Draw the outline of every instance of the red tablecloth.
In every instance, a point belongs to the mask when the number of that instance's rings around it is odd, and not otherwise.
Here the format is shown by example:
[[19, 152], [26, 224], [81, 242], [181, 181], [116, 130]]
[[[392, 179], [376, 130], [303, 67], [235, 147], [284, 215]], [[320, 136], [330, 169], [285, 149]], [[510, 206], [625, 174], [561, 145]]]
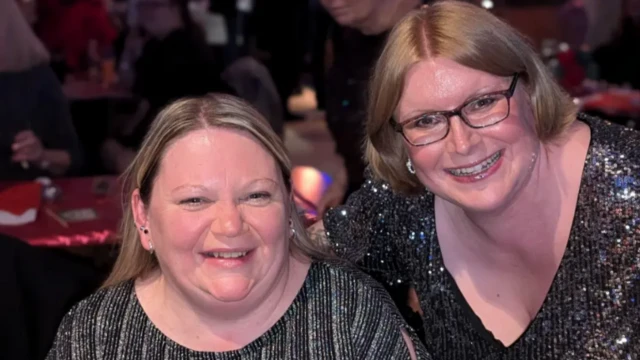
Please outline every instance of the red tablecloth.
[[621, 89], [614, 89], [587, 96], [581, 99], [583, 110], [590, 110], [599, 111], [612, 116], [625, 116], [636, 117], [640, 116], [640, 91]]
[[[43, 201], [35, 222], [19, 226], [6, 226], [0, 225], [0, 232], [23, 240], [34, 246], [66, 247], [73, 246], [98, 245], [116, 242], [119, 223], [122, 215], [122, 209], [120, 201], [121, 189], [116, 177], [108, 176], [100, 177], [56, 179], [52, 182], [62, 190], [61, 196], [52, 202]], [[74, 222], [69, 222], [66, 228], [43, 210], [47, 207], [57, 213], [62, 211], [85, 208], [91, 208], [96, 212], [97, 218], [93, 220]], [[99, 195], [94, 192], [94, 183], [103, 179], [110, 185], [105, 195]], [[6, 188], [16, 183], [0, 183], [0, 189]]]

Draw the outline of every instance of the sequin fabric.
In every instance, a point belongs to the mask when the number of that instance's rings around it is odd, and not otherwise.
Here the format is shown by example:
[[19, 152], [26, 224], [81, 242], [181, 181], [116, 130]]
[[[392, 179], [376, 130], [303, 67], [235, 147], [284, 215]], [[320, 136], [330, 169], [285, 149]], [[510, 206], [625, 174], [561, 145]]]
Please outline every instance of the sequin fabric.
[[358, 264], [361, 268], [389, 286], [408, 281], [415, 287], [424, 315], [425, 342], [434, 359], [498, 359], [635, 360], [640, 359], [640, 185], [640, 132], [579, 114], [579, 119], [590, 126], [592, 138], [586, 159], [575, 216], [566, 251], [555, 279], [541, 309], [523, 335], [510, 347], [482, 336], [455, 296], [456, 285], [445, 269], [435, 230], [434, 197], [429, 193], [408, 197], [395, 194], [385, 183], [370, 180], [342, 206], [332, 209], [324, 218], [325, 231], [337, 254]]
[[[240, 350], [216, 353], [193, 351], [178, 344], [168, 338], [149, 320], [137, 299], [132, 281], [99, 291], [74, 307], [63, 320], [47, 360], [86, 360], [134, 359], [155, 360], [209, 359], [224, 360], [253, 359], [257, 360], [276, 359], [411, 359], [400, 331], [405, 325], [386, 292], [374, 280], [352, 267], [332, 261], [312, 264], [305, 283], [293, 303], [282, 318], [262, 336]], [[421, 346], [419, 340], [414, 338], [419, 359], [430, 359]]]

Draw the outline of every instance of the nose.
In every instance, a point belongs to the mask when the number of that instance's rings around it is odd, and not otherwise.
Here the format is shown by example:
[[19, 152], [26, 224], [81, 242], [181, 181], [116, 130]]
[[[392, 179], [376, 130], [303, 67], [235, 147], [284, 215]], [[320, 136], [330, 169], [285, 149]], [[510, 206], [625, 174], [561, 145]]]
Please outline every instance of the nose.
[[450, 132], [447, 138], [447, 151], [457, 153], [463, 155], [467, 155], [479, 141], [480, 137], [476, 130], [470, 127], [458, 116], [454, 116], [450, 118]]
[[244, 221], [241, 212], [236, 203], [224, 202], [220, 202], [215, 205], [215, 211], [214, 218], [211, 225], [211, 231], [214, 235], [226, 237], [234, 237], [239, 235], [243, 232], [244, 226]]

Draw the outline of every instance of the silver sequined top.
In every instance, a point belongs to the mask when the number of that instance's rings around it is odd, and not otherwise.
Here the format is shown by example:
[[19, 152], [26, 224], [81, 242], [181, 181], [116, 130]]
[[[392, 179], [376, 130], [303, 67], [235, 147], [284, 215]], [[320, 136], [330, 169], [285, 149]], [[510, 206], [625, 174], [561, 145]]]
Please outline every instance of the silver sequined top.
[[478, 321], [460, 294], [450, 274], [446, 271], [436, 236], [434, 216], [434, 196], [430, 193], [409, 197], [396, 194], [384, 183], [371, 179], [342, 206], [333, 209], [324, 218], [326, 232], [338, 255], [357, 263], [366, 271], [389, 286], [409, 281], [416, 289], [424, 315], [425, 344], [435, 359], [498, 359], [635, 360], [640, 359], [640, 202], [640, 133], [580, 114], [579, 119], [590, 126], [592, 138], [586, 159], [575, 215], [566, 251], [555, 279], [541, 309], [523, 335], [512, 346], [506, 347], [492, 337], [488, 339], [478, 327]]
[[[131, 360], [142, 359], [146, 360], [217, 359], [225, 360], [308, 359], [312, 360], [329, 359], [411, 359], [400, 331], [405, 325], [385, 291], [373, 280], [358, 270], [333, 261], [312, 264], [304, 284], [294, 301], [283, 317], [267, 332], [240, 350], [217, 353], [193, 351], [176, 343], [164, 335], [148, 318], [137, 299], [132, 281], [99, 291], [77, 305], [67, 314], [63, 320], [47, 360]], [[415, 340], [419, 359], [431, 359], [425, 353], [418, 340]]]

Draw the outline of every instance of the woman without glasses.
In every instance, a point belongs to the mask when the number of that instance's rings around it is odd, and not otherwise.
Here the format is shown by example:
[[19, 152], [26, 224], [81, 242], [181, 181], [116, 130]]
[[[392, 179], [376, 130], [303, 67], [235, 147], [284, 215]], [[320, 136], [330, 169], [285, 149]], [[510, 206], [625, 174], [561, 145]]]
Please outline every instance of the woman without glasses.
[[202, 98], [182, 100], [169, 106], [158, 115], [133, 162], [125, 174], [125, 205], [122, 249], [114, 269], [104, 288], [73, 308], [63, 321], [49, 359], [213, 359], [428, 359], [418, 342], [412, 342], [398, 313], [382, 288], [357, 270], [325, 258], [323, 249], [310, 242], [294, 209], [290, 181], [290, 163], [282, 143], [266, 121], [247, 103], [231, 96], [212, 95]]

